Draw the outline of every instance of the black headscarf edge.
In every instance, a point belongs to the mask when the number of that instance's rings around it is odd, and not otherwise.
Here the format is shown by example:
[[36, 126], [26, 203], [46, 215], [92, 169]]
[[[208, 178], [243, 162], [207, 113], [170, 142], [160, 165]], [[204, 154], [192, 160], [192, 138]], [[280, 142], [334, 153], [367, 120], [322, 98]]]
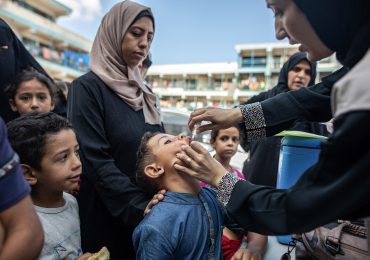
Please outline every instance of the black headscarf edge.
[[8, 24], [4, 20], [0, 18], [0, 44], [2, 48], [0, 55], [0, 114], [6, 122], [16, 117], [18, 114], [11, 111], [7, 98], [3, 92], [7, 85], [12, 82], [17, 75], [26, 69], [32, 68], [43, 74], [53, 81], [53, 80], [48, 74], [36, 60], [28, 51], [23, 44], [18, 38]]
[[285, 62], [280, 72], [278, 81], [278, 85], [280, 86], [288, 89], [287, 85], [288, 83], [288, 75], [289, 71], [293, 69], [295, 65], [302, 61], [302, 60], [306, 60], [311, 66], [311, 77], [310, 81], [308, 85], [312, 85], [315, 83], [316, 75], [316, 62], [309, 61], [307, 58], [307, 54], [304, 52], [296, 52]]
[[305, 0], [293, 0], [298, 7], [305, 15], [319, 37], [325, 45], [336, 53], [338, 61], [348, 67], [352, 67], [360, 60], [370, 47], [370, 0], [323, 0], [319, 1]]

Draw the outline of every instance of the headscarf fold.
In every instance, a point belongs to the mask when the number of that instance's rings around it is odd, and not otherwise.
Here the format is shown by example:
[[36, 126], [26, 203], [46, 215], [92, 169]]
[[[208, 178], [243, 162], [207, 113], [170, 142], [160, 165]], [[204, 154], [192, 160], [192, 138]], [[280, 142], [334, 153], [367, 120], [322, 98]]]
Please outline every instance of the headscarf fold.
[[278, 84], [287, 86], [288, 84], [288, 74], [294, 67], [296, 65], [302, 61], [303, 60], [307, 61], [310, 64], [311, 68], [311, 75], [310, 73], [311, 78], [309, 84], [308, 82], [308, 86], [314, 85], [316, 76], [316, 62], [310, 61], [307, 58], [307, 54], [304, 52], [297, 52], [292, 55], [289, 58], [284, 64], [279, 74]]
[[332, 100], [332, 110], [336, 118], [343, 114], [356, 111], [366, 111], [370, 110], [370, 93], [367, 82], [370, 80], [367, 73], [370, 63], [370, 0], [323, 0], [319, 1], [305, 0], [293, 0], [301, 11], [305, 14], [315, 31], [324, 44], [330, 49], [336, 52], [337, 59], [344, 65], [351, 69], [348, 74], [335, 84], [331, 94]]
[[159, 111], [156, 107], [156, 97], [144, 84], [138, 67], [130, 68], [123, 59], [121, 48], [123, 37], [137, 17], [140, 14], [144, 11], [148, 12], [154, 22], [154, 20], [151, 9], [145, 6], [127, 0], [114, 5], [103, 18], [92, 46], [91, 54], [90, 69], [127, 104], [135, 111], [143, 109], [145, 122], [149, 124], [161, 124]]
[[365, 54], [370, 46], [370, 0], [322, 0], [318, 1], [306, 0], [293, 0], [300, 10], [305, 14], [314, 30], [325, 45], [330, 49], [336, 52], [337, 58], [342, 64], [348, 67], [353, 67]]
[[310, 73], [311, 78], [308, 84], [308, 86], [314, 85], [315, 84], [316, 72], [316, 62], [309, 61], [307, 58], [307, 54], [304, 52], [297, 52], [292, 55], [289, 58], [284, 64], [280, 71], [277, 86], [271, 89], [268, 95], [268, 97], [272, 97], [277, 95], [279, 93], [290, 91], [289, 87], [288, 86], [288, 77], [289, 71], [291, 71], [294, 67], [296, 65], [303, 60], [307, 61], [310, 64], [311, 68], [311, 75]]

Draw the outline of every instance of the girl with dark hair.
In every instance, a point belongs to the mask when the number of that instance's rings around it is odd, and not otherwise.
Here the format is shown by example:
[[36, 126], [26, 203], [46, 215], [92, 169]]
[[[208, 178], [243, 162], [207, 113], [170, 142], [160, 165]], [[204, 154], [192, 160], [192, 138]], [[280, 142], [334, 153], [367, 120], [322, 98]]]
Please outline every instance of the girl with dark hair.
[[17, 117], [18, 115], [12, 111], [10, 107], [6, 96], [3, 92], [6, 87], [12, 82], [19, 73], [26, 69], [33, 68], [47, 77], [51, 79], [45, 71], [35, 59], [27, 50], [22, 43], [17, 37], [9, 26], [5, 21], [0, 18], [0, 116], [7, 122]]
[[[262, 259], [267, 243], [267, 237], [253, 232], [243, 231], [245, 232], [236, 232], [224, 226], [222, 237], [222, 252], [224, 260], [237, 259], [241, 258], [244, 254], [256, 259]], [[216, 152], [214, 156], [215, 159], [222, 164], [222, 166], [235, 176], [245, 179], [242, 173], [230, 166], [230, 161], [237, 151], [240, 140], [240, 133], [238, 127], [231, 127], [226, 129], [212, 130], [211, 133], [210, 143]], [[202, 181], [200, 186], [205, 186], [212, 187]]]
[[14, 80], [5, 90], [5, 92], [8, 97], [9, 103], [12, 111], [16, 112], [20, 115], [24, 115], [34, 111], [39, 112], [49, 112], [54, 109], [56, 89], [54, 84], [49, 78], [42, 74], [34, 70], [29, 70], [23, 72], [16, 76]]
[[80, 146], [80, 152], [83, 165], [83, 172], [79, 197], [82, 244], [83, 250], [98, 251], [102, 245], [106, 245], [111, 254], [111, 259], [134, 259], [135, 255], [132, 243], [132, 231], [142, 219], [144, 210], [150, 198], [135, 182], [136, 168], [136, 154], [142, 137], [145, 132], [163, 132], [159, 111], [155, 105], [156, 97], [144, 84], [138, 66], [148, 54], [154, 35], [154, 19], [150, 8], [130, 1], [124, 1], [115, 5], [104, 17], [99, 28], [91, 50], [91, 71], [72, 82], [72, 86], [68, 95], [68, 107], [67, 114], [76, 131]]

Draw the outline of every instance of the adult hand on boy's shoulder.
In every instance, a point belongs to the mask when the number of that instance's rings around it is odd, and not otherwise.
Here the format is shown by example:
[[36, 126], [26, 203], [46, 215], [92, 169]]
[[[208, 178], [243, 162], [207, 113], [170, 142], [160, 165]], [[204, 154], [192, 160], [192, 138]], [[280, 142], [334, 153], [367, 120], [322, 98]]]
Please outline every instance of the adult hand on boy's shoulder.
[[261, 254], [253, 251], [247, 248], [239, 248], [231, 259], [232, 260], [261, 260], [262, 258]]
[[144, 216], [147, 215], [154, 206], [164, 199], [164, 195], [166, 191], [167, 190], [160, 190], [157, 194], [156, 193], [146, 207], [144, 211]]

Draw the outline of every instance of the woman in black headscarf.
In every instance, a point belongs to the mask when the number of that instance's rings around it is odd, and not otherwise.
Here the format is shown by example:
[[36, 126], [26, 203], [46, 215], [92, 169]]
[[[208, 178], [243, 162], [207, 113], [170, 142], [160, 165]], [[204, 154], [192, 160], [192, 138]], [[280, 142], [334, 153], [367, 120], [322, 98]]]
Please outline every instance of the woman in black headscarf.
[[[275, 15], [275, 28], [278, 39], [288, 37], [291, 43], [301, 43], [299, 49], [306, 52], [309, 60], [320, 60], [336, 52], [339, 61], [351, 70], [341, 80], [336, 83], [331, 95], [332, 112], [334, 117], [334, 131], [323, 144], [318, 162], [306, 171], [294, 186], [287, 190], [280, 190], [265, 186], [254, 185], [247, 181], [240, 180], [226, 173], [199, 144], [193, 142], [190, 147], [185, 147], [188, 156], [178, 155], [184, 162], [188, 162], [186, 168], [175, 164], [175, 168], [217, 187], [219, 200], [225, 204], [227, 212], [245, 229], [264, 234], [287, 234], [307, 231], [336, 219], [351, 219], [370, 216], [370, 180], [369, 176], [370, 162], [370, 72], [370, 0], [323, 0], [319, 1], [305, 0], [266, 0]], [[241, 121], [249, 116], [240, 112], [236, 116]], [[221, 124], [217, 121], [220, 127], [227, 127], [227, 123]], [[204, 120], [215, 120], [206, 116]]]
[[[271, 186], [276, 187], [277, 174], [281, 141], [282, 137], [275, 136], [262, 139], [256, 141], [248, 142], [243, 130], [241, 132], [242, 140], [241, 144], [245, 151], [249, 151], [249, 157], [244, 164], [243, 172], [247, 180], [255, 184]], [[299, 88], [314, 85], [316, 76], [316, 62], [308, 61], [306, 53], [302, 52], [297, 52], [290, 57], [284, 64], [280, 72], [277, 85], [273, 88], [250, 98], [246, 104], [251, 104], [256, 102], [260, 102], [273, 97], [281, 93], [287, 92], [291, 90], [298, 90]], [[325, 125], [307, 121], [303, 119], [296, 120], [289, 130], [303, 131], [327, 136], [328, 132]], [[245, 130], [245, 124], [241, 124], [241, 128]]]
[[16, 75], [26, 69], [31, 67], [50, 78], [48, 75], [40, 65], [35, 59], [27, 50], [22, 43], [17, 37], [9, 26], [5, 21], [0, 18], [0, 115], [3, 119], [6, 122], [11, 120], [18, 116], [18, 114], [13, 112], [10, 108], [9, 103], [6, 96], [4, 92], [5, 87], [14, 79]]

